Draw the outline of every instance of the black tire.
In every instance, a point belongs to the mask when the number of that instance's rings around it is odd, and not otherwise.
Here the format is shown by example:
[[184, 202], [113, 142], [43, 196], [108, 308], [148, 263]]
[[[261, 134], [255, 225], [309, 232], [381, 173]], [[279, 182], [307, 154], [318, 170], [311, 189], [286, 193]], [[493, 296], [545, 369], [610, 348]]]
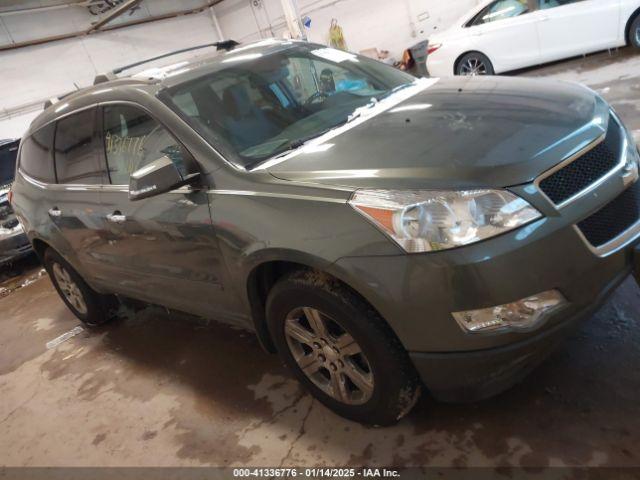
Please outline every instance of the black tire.
[[640, 49], [640, 15], [638, 15], [632, 23], [630, 27], [629, 34], [629, 42], [635, 49]]
[[471, 52], [466, 54], [458, 60], [455, 69], [455, 74], [461, 76], [475, 76], [494, 75], [495, 73], [493, 65], [487, 56], [479, 52]]
[[[44, 254], [44, 265], [56, 290], [64, 302], [76, 317], [89, 327], [96, 327], [104, 324], [113, 318], [114, 311], [117, 306], [117, 301], [114, 296], [100, 294], [91, 289], [76, 271], [56, 252], [49, 247]], [[61, 274], [68, 277], [78, 289], [72, 291], [77, 295], [71, 295], [68, 285], [63, 285], [64, 281], [59, 278]], [[84, 304], [84, 308], [72, 299], [80, 295]]]
[[[297, 271], [283, 278], [269, 292], [266, 309], [268, 326], [279, 354], [298, 379], [319, 401], [342, 417], [362, 423], [382, 426], [394, 424], [412, 409], [420, 395], [420, 382], [406, 351], [391, 329], [372, 307], [358, 295], [328, 275], [312, 271]], [[355, 342], [349, 344], [362, 352], [351, 358], [344, 348], [342, 361], [337, 361], [343, 369], [333, 373], [325, 363], [314, 375], [330, 375], [328, 383], [332, 385], [333, 375], [338, 374], [349, 396], [360, 395], [361, 404], [351, 404], [340, 401], [318, 386], [302, 369], [295, 358], [285, 327], [295, 313], [305, 307], [320, 312], [333, 331], [327, 335], [333, 337], [337, 328], [341, 329], [343, 339], [346, 332]], [[365, 396], [350, 379], [354, 362], [358, 362], [358, 370], [365, 370], [373, 385]], [[310, 358], [331, 345], [326, 346], [317, 351], [312, 349], [306, 358]]]

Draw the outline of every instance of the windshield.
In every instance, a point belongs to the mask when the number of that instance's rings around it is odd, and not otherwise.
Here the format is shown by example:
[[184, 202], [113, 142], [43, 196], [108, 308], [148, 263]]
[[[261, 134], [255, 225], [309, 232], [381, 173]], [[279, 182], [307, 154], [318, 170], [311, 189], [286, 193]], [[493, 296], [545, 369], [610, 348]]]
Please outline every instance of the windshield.
[[244, 167], [250, 168], [269, 158], [299, 147], [306, 141], [347, 122], [356, 110], [384, 97], [415, 81], [414, 77], [371, 59], [340, 51], [312, 45], [299, 45], [265, 56], [251, 55], [252, 61], [228, 61], [228, 67], [172, 88], [161, 95], [162, 99], [188, 122], [191, 126], [214, 146], [234, 155]]

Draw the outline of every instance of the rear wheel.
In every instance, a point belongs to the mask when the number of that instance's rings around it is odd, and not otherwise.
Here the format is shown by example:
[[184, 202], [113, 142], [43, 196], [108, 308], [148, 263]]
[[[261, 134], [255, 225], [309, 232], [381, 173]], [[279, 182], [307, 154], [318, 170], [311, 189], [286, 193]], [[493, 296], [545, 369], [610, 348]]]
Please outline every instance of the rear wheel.
[[330, 277], [317, 272], [300, 271], [282, 279], [271, 290], [267, 303], [267, 318], [270, 330], [280, 356], [297, 377], [318, 400], [343, 417], [360, 422], [377, 425], [393, 424], [411, 410], [419, 395], [419, 381], [406, 352], [389, 327], [369, 305], [357, 295]]
[[631, 25], [629, 33], [629, 38], [630, 44], [636, 48], [640, 48], [640, 15], [638, 15]]
[[475, 76], [494, 75], [494, 69], [492, 64], [488, 57], [481, 53], [477, 52], [472, 52], [463, 56], [458, 62], [456, 66], [456, 75], [465, 76]]
[[99, 294], [89, 287], [76, 271], [58, 254], [51, 249], [47, 249], [44, 255], [44, 264], [53, 284], [63, 301], [76, 317], [89, 327], [94, 327], [108, 322], [113, 316], [113, 312], [117, 304], [115, 297]]

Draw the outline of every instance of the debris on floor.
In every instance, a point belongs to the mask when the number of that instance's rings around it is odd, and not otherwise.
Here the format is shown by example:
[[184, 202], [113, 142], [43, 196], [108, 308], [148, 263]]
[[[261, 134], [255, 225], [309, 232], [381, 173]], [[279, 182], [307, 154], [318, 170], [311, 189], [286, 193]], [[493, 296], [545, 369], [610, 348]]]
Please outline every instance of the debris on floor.
[[2, 298], [9, 295], [18, 289], [23, 288], [35, 282], [43, 277], [47, 275], [46, 271], [43, 267], [41, 269], [30, 273], [25, 276], [18, 276], [11, 279], [7, 281], [0, 285], [0, 298]]
[[63, 334], [48, 342], [47, 341], [46, 348], [49, 349], [54, 348], [73, 337], [85, 331], [82, 326], [77, 326], [69, 331]]

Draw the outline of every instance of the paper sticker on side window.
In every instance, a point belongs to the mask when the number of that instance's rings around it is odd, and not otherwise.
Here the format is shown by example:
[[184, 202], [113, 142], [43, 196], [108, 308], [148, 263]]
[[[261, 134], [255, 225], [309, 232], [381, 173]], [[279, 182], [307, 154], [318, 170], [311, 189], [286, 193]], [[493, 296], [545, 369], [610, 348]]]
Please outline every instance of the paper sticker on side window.
[[329, 48], [324, 48], [311, 51], [313, 54], [323, 59], [331, 61], [337, 63], [341, 63], [345, 61], [357, 61], [357, 56], [351, 53], [335, 49]]

